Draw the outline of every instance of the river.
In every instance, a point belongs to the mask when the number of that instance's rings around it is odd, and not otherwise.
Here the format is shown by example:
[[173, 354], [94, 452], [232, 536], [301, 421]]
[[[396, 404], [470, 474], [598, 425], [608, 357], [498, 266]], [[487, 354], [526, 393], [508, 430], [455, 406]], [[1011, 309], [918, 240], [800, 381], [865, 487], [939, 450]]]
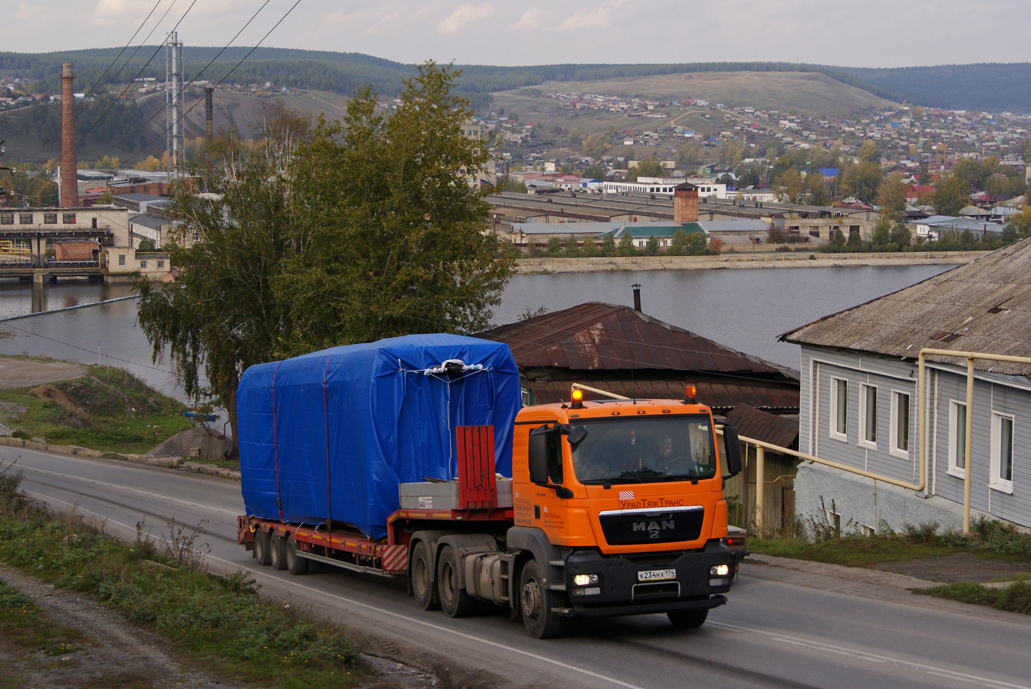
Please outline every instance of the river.
[[[833, 268], [667, 271], [517, 275], [509, 283], [493, 318], [495, 324], [511, 323], [528, 310], [557, 311], [589, 300], [633, 305], [632, 284], [641, 283], [643, 312], [735, 349], [797, 369], [799, 360], [798, 346], [777, 342], [777, 335], [836, 312], [887, 294], [938, 274], [952, 266], [833, 267]], [[23, 283], [0, 284], [0, 320], [0, 327], [14, 336], [0, 341], [0, 354], [26, 354], [87, 363], [102, 363], [124, 367], [162, 392], [186, 400], [167, 358], [151, 362], [151, 347], [135, 322], [136, 301], [121, 299], [129, 294], [130, 286], [77, 282], [60, 283], [39, 287]]]

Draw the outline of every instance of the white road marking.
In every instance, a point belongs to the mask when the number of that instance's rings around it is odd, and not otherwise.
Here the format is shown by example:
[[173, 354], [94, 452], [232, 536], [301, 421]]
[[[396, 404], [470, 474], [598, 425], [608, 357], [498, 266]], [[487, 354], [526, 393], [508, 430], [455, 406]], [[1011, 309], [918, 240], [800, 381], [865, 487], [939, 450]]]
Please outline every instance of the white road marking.
[[223, 513], [235, 517], [241, 514], [239, 510], [230, 510], [194, 502], [123, 485], [48, 470], [31, 467], [24, 467], [20, 469], [49, 475], [102, 486], [112, 489], [121, 490], [149, 497], [157, 498], [188, 506]]
[[871, 652], [855, 650], [802, 638], [756, 628], [745, 627], [718, 622], [710, 622], [706, 625], [736, 631], [744, 631], [768, 637], [780, 642], [809, 647], [828, 653], [848, 655], [875, 663], [893, 663], [925, 672], [928, 674], [1005, 689], [1031, 689], [1028, 685], [1018, 685], [977, 675], [958, 672], [913, 661], [905, 660]]
[[[438, 631], [443, 632], [471, 641], [535, 660], [571, 671], [627, 689], [642, 689], [644, 688], [617, 679], [557, 660], [471, 635], [442, 626], [371, 605], [268, 574], [263, 571], [210, 555], [204, 555], [204, 559], [216, 561], [237, 569], [243, 569], [253, 574], [313, 593], [340, 601], [347, 604], [399, 619]], [[134, 534], [135, 528], [73, 504], [56, 498], [52, 498], [36, 493], [43, 499], [61, 503], [124, 528]]]

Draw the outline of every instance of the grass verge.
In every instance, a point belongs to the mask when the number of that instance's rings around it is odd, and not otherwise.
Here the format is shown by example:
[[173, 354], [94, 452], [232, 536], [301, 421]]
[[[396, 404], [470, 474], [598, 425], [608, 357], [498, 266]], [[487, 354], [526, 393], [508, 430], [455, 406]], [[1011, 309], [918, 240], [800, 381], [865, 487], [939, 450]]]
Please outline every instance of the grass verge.
[[971, 536], [964, 536], [952, 531], [941, 531], [937, 524], [932, 523], [906, 527], [903, 531], [868, 535], [854, 534], [841, 534], [817, 523], [797, 527], [789, 533], [771, 537], [749, 539], [749, 549], [758, 553], [856, 567], [863, 567], [885, 562], [898, 562], [940, 557], [964, 552], [983, 558], [1026, 563], [1031, 561], [1031, 534], [1021, 533], [996, 521], [981, 519], [971, 524]]
[[1031, 585], [1026, 581], [1021, 581], [1002, 588], [987, 587], [983, 585], [974, 583], [960, 583], [948, 584], [925, 589], [915, 589], [914, 593], [948, 599], [966, 603], [989, 606], [999, 610], [1014, 612], [1025, 614], [1031, 614]]
[[[136, 542], [128, 546], [104, 534], [103, 529], [76, 516], [52, 515], [28, 503], [17, 489], [21, 478], [8, 466], [0, 469], [0, 559], [45, 581], [92, 596], [107, 605], [123, 612], [131, 623], [155, 629], [214, 672], [251, 684], [299, 689], [313, 687], [350, 686], [359, 674], [358, 654], [340, 631], [296, 613], [259, 601], [254, 582], [241, 571], [225, 579], [203, 571], [195, 541], [203, 532], [169, 523], [167, 544], [159, 547], [139, 525]], [[11, 593], [11, 605], [25, 614], [30, 631], [33, 618], [43, 624], [32, 609], [24, 606], [23, 596]], [[55, 643], [74, 643], [53, 632], [48, 632]]]
[[89, 375], [75, 380], [38, 386], [6, 390], [0, 390], [0, 400], [23, 410], [4, 422], [16, 430], [18, 437], [42, 437], [52, 444], [81, 446], [97, 450], [127, 453], [145, 453], [173, 435], [192, 426], [193, 422], [180, 415], [185, 407], [175, 400], [153, 390], [140, 380], [122, 369], [94, 365], [89, 367]]
[[28, 653], [40, 652], [51, 657], [75, 652], [83, 640], [79, 632], [52, 622], [32, 600], [0, 582], [0, 637], [24, 650]]

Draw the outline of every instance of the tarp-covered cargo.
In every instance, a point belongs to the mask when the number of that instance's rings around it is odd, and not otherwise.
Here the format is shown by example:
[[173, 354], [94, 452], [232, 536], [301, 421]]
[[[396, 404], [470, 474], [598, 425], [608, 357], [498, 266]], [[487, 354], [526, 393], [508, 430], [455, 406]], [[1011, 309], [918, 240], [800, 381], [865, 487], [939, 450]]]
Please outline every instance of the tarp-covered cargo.
[[438, 334], [415, 335], [329, 349], [286, 360], [253, 366], [244, 373], [236, 395], [243, 496], [247, 513], [256, 517], [308, 524], [330, 521], [349, 523], [373, 539], [385, 536], [387, 516], [399, 508], [398, 484], [432, 478], [449, 480], [457, 476], [455, 427], [461, 425], [494, 425], [496, 471], [511, 477], [513, 422], [521, 404], [518, 369], [507, 345], [468, 337]]

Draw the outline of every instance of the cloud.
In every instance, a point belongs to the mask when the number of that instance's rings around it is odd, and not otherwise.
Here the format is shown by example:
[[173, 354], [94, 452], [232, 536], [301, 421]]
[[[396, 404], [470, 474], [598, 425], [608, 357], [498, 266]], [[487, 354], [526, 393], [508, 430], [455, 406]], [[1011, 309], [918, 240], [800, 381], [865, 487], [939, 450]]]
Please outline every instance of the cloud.
[[99, 0], [91, 18], [89, 24], [96, 26], [106, 26], [113, 25], [125, 20], [127, 16], [136, 15], [140, 13], [141, 4], [127, 0]]
[[511, 25], [512, 29], [520, 31], [530, 31], [535, 30], [539, 27], [541, 19], [547, 15], [546, 11], [536, 8], [527, 9], [517, 23]]
[[450, 15], [439, 23], [437, 27], [437, 32], [445, 35], [457, 33], [464, 30], [474, 23], [490, 17], [496, 12], [492, 3], [481, 3], [479, 4], [464, 4], [455, 9]]
[[589, 9], [580, 9], [568, 17], [557, 27], [559, 31], [572, 31], [610, 28], [615, 24], [615, 12], [624, 4], [623, 0], [611, 0]]
[[30, 5], [26, 0], [22, 0], [20, 3], [18, 8], [14, 15], [15, 19], [24, 21], [30, 19], [37, 14], [42, 8], [38, 5]]

